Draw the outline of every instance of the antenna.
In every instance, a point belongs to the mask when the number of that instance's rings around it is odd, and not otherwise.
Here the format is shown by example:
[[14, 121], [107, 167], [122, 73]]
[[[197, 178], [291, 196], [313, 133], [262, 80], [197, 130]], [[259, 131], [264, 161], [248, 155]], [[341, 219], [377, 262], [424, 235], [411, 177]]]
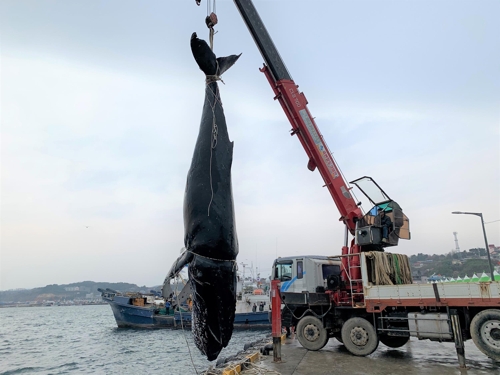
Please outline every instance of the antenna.
[[245, 272], [246, 266], [247, 266], [249, 265], [242, 262], [240, 263], [243, 267], [243, 273], [242, 278], [244, 282], [245, 280]]
[[[458, 234], [457, 232], [453, 232], [453, 233], [455, 240], [455, 250], [453, 250], [457, 253], [460, 253], [460, 249], [457, 236]], [[452, 252], [453, 254], [453, 251]]]

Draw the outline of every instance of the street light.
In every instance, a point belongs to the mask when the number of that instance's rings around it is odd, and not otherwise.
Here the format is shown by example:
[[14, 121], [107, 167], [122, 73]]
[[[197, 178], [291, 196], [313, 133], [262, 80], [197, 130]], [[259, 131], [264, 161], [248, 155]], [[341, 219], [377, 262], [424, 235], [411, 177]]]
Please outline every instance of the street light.
[[491, 276], [491, 280], [494, 281], [494, 270], [490, 255], [486, 234], [483, 217], [482, 213], [464, 212], [459, 211], [455, 211], [451, 213], [454, 214], [465, 214], [479, 216], [481, 219], [482, 226], [484, 237], [486, 249], [487, 254], [490, 268]]

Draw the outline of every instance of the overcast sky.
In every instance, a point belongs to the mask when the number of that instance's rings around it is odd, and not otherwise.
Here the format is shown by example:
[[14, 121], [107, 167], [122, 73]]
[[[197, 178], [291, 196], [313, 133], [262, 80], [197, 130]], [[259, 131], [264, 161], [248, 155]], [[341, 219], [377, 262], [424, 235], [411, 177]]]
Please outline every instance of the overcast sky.
[[[183, 192], [199, 125], [204, 97], [204, 77], [191, 55], [189, 41], [192, 31], [206, 39], [206, 2], [198, 8], [193, 0], [159, 1], [2, 0], [0, 4], [1, 218], [0, 290], [76, 282], [85, 280], [135, 283], [150, 286], [160, 284], [183, 245]], [[402, 208], [410, 220], [412, 237], [393, 251], [411, 255], [419, 252], [444, 254], [455, 248], [453, 232], [457, 231], [461, 250], [485, 246], [479, 217], [450, 214], [456, 210], [482, 212], [487, 223], [500, 217], [500, 1], [372, 1], [254, 0], [258, 10], [296, 83], [308, 98], [310, 111], [348, 181], [367, 175], [373, 177]], [[290, 126], [264, 75], [258, 71], [263, 61], [232, 0], [217, 0], [218, 22], [214, 51], [219, 56], [243, 53], [239, 61], [223, 76], [225, 84], [220, 86], [230, 137], [234, 142], [233, 187], [240, 252], [237, 260], [256, 267], [267, 277], [275, 255], [339, 254], [344, 240], [344, 227], [338, 220], [339, 214], [318, 172], [306, 169], [307, 157], [298, 140], [289, 135]], [[500, 222], [485, 224], [489, 242], [500, 246]]]

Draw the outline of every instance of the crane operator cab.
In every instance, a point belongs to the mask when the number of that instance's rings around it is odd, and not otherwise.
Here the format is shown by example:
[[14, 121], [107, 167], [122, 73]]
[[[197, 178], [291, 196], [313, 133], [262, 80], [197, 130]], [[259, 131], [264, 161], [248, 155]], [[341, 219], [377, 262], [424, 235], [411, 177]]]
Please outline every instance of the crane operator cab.
[[366, 176], [351, 182], [367, 197], [373, 206], [356, 224], [356, 231], [355, 233], [356, 243], [362, 247], [362, 251], [380, 250], [385, 247], [397, 246], [399, 239], [410, 239], [409, 220], [402, 210], [398, 203], [392, 200], [379, 186], [371, 177]]

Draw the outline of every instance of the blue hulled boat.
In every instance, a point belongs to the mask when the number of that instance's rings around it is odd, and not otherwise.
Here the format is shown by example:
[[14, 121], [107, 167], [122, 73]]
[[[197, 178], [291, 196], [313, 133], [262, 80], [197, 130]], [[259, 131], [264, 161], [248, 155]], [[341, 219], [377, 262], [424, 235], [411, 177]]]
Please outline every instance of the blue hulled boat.
[[[173, 328], [190, 327], [191, 323], [191, 313], [187, 307], [174, 310], [165, 307], [166, 301], [156, 293], [147, 294], [137, 293], [123, 293], [109, 289], [99, 289], [102, 299], [110, 305], [119, 328]], [[262, 304], [269, 307], [268, 297], [264, 296], [254, 296], [260, 298], [243, 298], [237, 302], [234, 325], [235, 329], [253, 329], [270, 328], [269, 311], [252, 311], [253, 304]]]

